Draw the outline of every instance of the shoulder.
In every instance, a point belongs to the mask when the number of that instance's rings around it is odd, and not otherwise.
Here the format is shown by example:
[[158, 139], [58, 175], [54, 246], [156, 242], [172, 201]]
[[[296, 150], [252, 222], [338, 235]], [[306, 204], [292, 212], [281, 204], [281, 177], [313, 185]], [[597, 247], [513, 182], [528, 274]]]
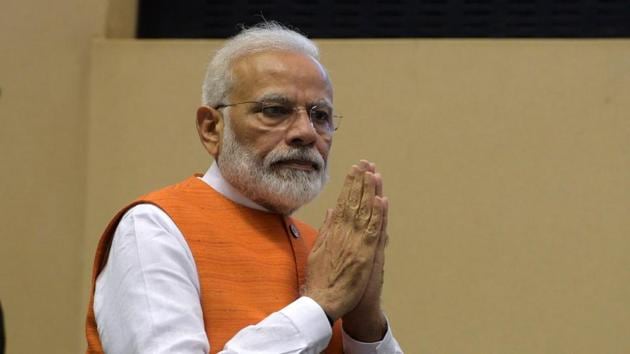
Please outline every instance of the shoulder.
[[170, 216], [163, 210], [155, 204], [147, 203], [140, 203], [129, 208], [123, 215], [115, 230], [113, 244], [117, 244], [130, 242], [134, 242], [140, 245], [151, 243], [155, 243], [158, 239], [162, 240], [156, 244], [161, 244], [166, 240], [170, 240], [169, 243], [186, 244], [180, 230]]
[[140, 202], [127, 209], [120, 220], [116, 229], [116, 235], [123, 233], [128, 234], [134, 234], [134, 236], [139, 236], [151, 231], [155, 232], [160, 231], [173, 235], [181, 234], [178, 227], [170, 216], [156, 204], [150, 203], [144, 203]]
[[111, 246], [112, 257], [137, 257], [158, 260], [167, 256], [175, 259], [179, 259], [178, 263], [192, 263], [193, 259], [190, 249], [181, 231], [167, 213], [154, 204], [142, 203], [133, 206], [126, 211], [115, 230]]
[[139, 197], [138, 200], [157, 200], [167, 198], [175, 194], [178, 194], [194, 188], [198, 186], [200, 181], [197, 177], [197, 175], [193, 175], [177, 183], [165, 186], [161, 188], [152, 191]]
[[145, 203], [141, 202], [134, 205], [127, 209], [122, 216], [119, 226], [119, 229], [122, 224], [131, 225], [141, 222], [145, 222], [153, 225], [169, 226], [169, 221], [172, 223], [171, 219], [165, 211], [155, 204], [151, 203]]

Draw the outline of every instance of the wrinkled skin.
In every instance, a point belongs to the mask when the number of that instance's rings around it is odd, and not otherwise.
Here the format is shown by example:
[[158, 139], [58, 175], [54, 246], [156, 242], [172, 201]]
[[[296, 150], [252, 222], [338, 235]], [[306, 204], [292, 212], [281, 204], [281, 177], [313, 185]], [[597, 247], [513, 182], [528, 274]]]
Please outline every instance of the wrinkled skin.
[[354, 165], [346, 178], [335, 208], [328, 210], [324, 224], [320, 230], [318, 239], [309, 257], [307, 269], [307, 280], [304, 293], [320, 304], [328, 316], [333, 319], [343, 317], [344, 328], [353, 338], [363, 341], [377, 341], [381, 339], [386, 329], [386, 322], [380, 307], [380, 299], [383, 281], [384, 248], [387, 240], [386, 226], [387, 222], [388, 201], [382, 194], [382, 180], [379, 174], [375, 172], [375, 166], [366, 161], [361, 161], [359, 165]]

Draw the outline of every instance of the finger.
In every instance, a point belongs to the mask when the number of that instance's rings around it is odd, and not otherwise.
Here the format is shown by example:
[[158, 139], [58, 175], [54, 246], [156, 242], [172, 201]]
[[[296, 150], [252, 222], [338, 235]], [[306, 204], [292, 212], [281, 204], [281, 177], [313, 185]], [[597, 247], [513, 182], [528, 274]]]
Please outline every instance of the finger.
[[382, 178], [380, 173], [376, 173], [374, 174], [376, 185], [376, 195], [382, 197], [383, 195], [383, 183]]
[[338, 215], [343, 215], [346, 204], [348, 201], [350, 192], [357, 174], [358, 169], [356, 165], [353, 165], [350, 170], [346, 176], [342, 189], [339, 196], [337, 200], [335, 211]]
[[384, 203], [383, 216], [381, 232], [381, 236], [383, 244], [383, 247], [387, 246], [389, 239], [389, 234], [387, 230], [388, 222], [389, 201], [387, 197], [383, 198]]
[[388, 240], [388, 234], [386, 233], [381, 233], [379, 240], [374, 262], [375, 262], [374, 267], [379, 269], [375, 269], [372, 271], [377, 271], [382, 272], [382, 270], [384, 263], [385, 254], [385, 250]]
[[360, 160], [359, 162], [359, 166], [362, 171], [370, 171], [370, 162], [366, 160]]
[[382, 200], [384, 205], [383, 210], [383, 218], [381, 232], [385, 232], [387, 231], [388, 217], [389, 205], [389, 201], [387, 197], [383, 197]]
[[366, 172], [364, 176], [363, 182], [363, 192], [361, 198], [361, 203], [357, 215], [357, 220], [359, 223], [359, 225], [365, 225], [369, 222], [372, 212], [376, 190], [375, 185], [375, 180], [374, 175], [370, 172]]
[[379, 245], [376, 252], [374, 261], [374, 265], [372, 270], [373, 274], [376, 278], [376, 282], [381, 286], [383, 281], [384, 272], [385, 254], [385, 248], [387, 241], [387, 235], [383, 234], [379, 241]]
[[354, 177], [347, 200], [347, 202], [344, 214], [347, 217], [351, 219], [355, 218], [360, 206], [362, 197], [364, 180], [365, 176], [365, 172], [360, 169], [361, 168], [357, 166]]
[[386, 229], [387, 225], [388, 211], [388, 198], [382, 198], [383, 206], [383, 217], [381, 225], [381, 231], [379, 237], [378, 246], [375, 255], [374, 264], [372, 272], [377, 272], [372, 276], [376, 275], [378, 278], [377, 282], [382, 284], [383, 274], [384, 270], [385, 254], [385, 249], [387, 245], [389, 236]]
[[313, 246], [313, 250], [315, 250], [322, 246], [332, 225], [333, 216], [334, 210], [332, 209], [327, 209], [324, 221], [321, 227], [320, 228], [318, 235]]
[[374, 173], [375, 171], [375, 164], [367, 160], [362, 159], [359, 163], [365, 169], [363, 170], [369, 171]]
[[366, 229], [366, 238], [368, 242], [373, 242], [377, 241], [380, 237], [381, 232], [382, 228], [383, 215], [384, 205], [383, 200], [379, 197], [374, 197], [374, 201], [370, 220]]
[[326, 213], [325, 218], [323, 224], [321, 228], [322, 230], [326, 230], [330, 228], [332, 225], [332, 224], [334, 209], [330, 208], [326, 210]]

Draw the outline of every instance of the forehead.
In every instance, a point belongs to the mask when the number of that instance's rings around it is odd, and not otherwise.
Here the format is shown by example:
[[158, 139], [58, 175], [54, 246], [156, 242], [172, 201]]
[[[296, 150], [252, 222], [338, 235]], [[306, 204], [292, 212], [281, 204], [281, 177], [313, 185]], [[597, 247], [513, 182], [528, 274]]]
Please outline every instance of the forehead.
[[266, 51], [245, 56], [236, 60], [232, 65], [233, 85], [229, 96], [232, 103], [243, 100], [254, 100], [267, 95], [276, 95], [283, 96], [296, 101], [310, 101], [323, 100], [332, 101], [332, 88], [326, 72], [322, 65], [313, 58], [296, 52], [280, 51]]

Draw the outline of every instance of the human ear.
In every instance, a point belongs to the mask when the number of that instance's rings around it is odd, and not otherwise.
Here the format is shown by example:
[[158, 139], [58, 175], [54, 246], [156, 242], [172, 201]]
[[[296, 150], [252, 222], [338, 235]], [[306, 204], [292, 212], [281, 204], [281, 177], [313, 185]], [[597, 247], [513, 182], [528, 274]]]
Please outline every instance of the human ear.
[[206, 106], [202, 106], [197, 109], [196, 125], [199, 137], [201, 142], [209, 153], [211, 155], [216, 159], [218, 155], [219, 149], [221, 144], [223, 128], [223, 118], [219, 111], [213, 108]]

